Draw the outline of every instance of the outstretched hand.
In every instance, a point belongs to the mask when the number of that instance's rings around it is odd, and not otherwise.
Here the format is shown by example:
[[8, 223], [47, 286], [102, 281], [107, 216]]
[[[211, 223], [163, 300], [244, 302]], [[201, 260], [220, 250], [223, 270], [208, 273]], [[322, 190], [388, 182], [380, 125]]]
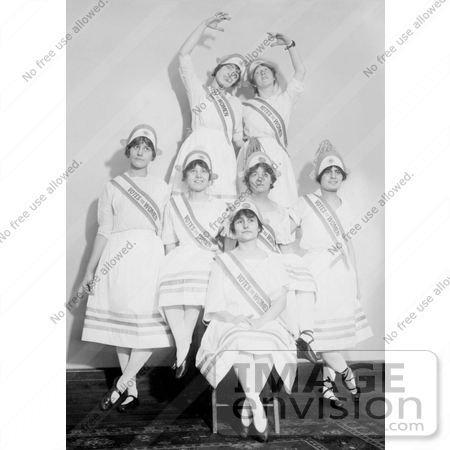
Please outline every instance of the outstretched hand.
[[222, 21], [227, 20], [231, 20], [231, 19], [227, 13], [222, 12], [218, 12], [212, 17], [208, 19], [206, 19], [205, 23], [207, 27], [223, 32], [225, 30], [222, 28], [217, 26]]
[[288, 45], [292, 42], [291, 41], [287, 36], [281, 33], [277, 33], [267, 32], [268, 35], [270, 40], [276, 40], [269, 46], [271, 47], [283, 45]]

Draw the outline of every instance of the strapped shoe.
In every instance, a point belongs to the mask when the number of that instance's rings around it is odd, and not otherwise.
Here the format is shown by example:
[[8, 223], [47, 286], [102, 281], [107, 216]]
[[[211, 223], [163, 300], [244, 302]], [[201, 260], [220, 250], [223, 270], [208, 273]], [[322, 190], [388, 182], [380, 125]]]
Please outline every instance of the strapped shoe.
[[139, 399], [133, 395], [128, 395], [126, 399], [125, 400], [131, 397], [133, 399], [132, 401], [125, 404], [122, 403], [118, 408], [118, 412], [121, 413], [126, 413], [135, 409], [139, 406]]
[[[301, 333], [299, 338], [295, 341], [297, 348], [297, 357], [299, 358], [306, 359], [312, 363], [315, 364], [319, 361], [315, 353], [312, 349], [310, 344], [314, 341], [311, 330], [305, 330], [301, 332]], [[308, 343], [300, 336], [303, 334], [306, 334], [313, 339]]]
[[[357, 385], [355, 377], [353, 373], [349, 367], [347, 367], [344, 371], [340, 373], [342, 377], [342, 381], [347, 390], [349, 390], [353, 401], [355, 402], [359, 402], [361, 391], [359, 387]], [[347, 383], [352, 382], [352, 380], [355, 385], [354, 389]]]
[[[129, 391], [126, 388], [124, 392], [121, 392], [117, 387], [117, 383], [120, 377], [116, 377], [113, 383], [113, 387], [103, 396], [101, 400], [100, 407], [102, 411], [108, 411], [114, 404], [118, 403], [123, 396]], [[119, 393], [119, 398], [116, 402], [112, 403], [112, 395], [115, 391], [118, 395]]]

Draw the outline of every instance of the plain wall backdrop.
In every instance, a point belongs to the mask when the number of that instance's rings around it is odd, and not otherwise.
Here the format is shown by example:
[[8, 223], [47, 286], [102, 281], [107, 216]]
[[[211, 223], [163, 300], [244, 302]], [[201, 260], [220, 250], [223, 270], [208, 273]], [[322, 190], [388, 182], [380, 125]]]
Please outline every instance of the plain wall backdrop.
[[[84, 274], [97, 229], [97, 199], [105, 183], [128, 168], [128, 162], [119, 143], [137, 124], [146, 123], [155, 128], [163, 155], [149, 166], [149, 172], [167, 181], [177, 152], [185, 137], [185, 130], [190, 124], [191, 113], [187, 97], [178, 72], [178, 50], [190, 33], [205, 19], [220, 11], [228, 12], [233, 20], [221, 23], [224, 33], [208, 29], [192, 55], [198, 76], [206, 83], [216, 64], [216, 58], [232, 53], [250, 54], [263, 44], [267, 31], [283, 33], [295, 41], [306, 66], [305, 89], [292, 115], [288, 131], [289, 151], [297, 178], [298, 195], [312, 192], [316, 187], [309, 177], [312, 159], [320, 141], [328, 138], [342, 155], [351, 173], [342, 190], [342, 195], [352, 202], [361, 217], [377, 203], [384, 191], [384, 75], [382, 65], [369, 77], [362, 73], [384, 49], [384, 2], [380, 0], [183, 0], [134, 0], [108, 1], [68, 0], [67, 5], [67, 31], [73, 38], [67, 42], [67, 164], [77, 161], [80, 165], [67, 184], [67, 302], [75, 296]], [[384, 312], [384, 211], [381, 207], [373, 220], [363, 226], [353, 239], [357, 258], [363, 306], [375, 336], [347, 354], [350, 359], [383, 359]], [[67, 330], [67, 368], [82, 368], [118, 366], [114, 347], [80, 341], [86, 305], [86, 295], [75, 307], [66, 310]], [[288, 53], [281, 47], [266, 47], [258, 56], [277, 64], [283, 82], [292, 76], [293, 70]], [[77, 33], [72, 28], [97, 5], [98, 10]], [[160, 350], [149, 362], [156, 364], [168, 353]], [[238, 95], [242, 100], [251, 95], [251, 89], [239, 90]]]

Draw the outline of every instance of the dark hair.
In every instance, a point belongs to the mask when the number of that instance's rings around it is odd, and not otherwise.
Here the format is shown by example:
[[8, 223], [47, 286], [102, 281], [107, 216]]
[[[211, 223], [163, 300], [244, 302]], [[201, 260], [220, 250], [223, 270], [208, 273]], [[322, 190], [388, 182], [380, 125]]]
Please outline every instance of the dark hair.
[[209, 180], [211, 180], [211, 171], [208, 165], [205, 161], [198, 159], [191, 161], [182, 172], [182, 181], [186, 181], [188, 173], [189, 172], [195, 168], [196, 166], [200, 166], [202, 169], [206, 169], [208, 171], [209, 175]]
[[269, 164], [260, 162], [256, 164], [247, 170], [244, 177], [244, 182], [248, 189], [251, 191], [250, 182], [250, 176], [257, 171], [257, 170], [260, 166], [266, 173], [270, 174], [271, 180], [270, 189], [273, 189], [274, 185], [275, 181], [276, 183], [277, 178], [273, 169]]
[[255, 69], [249, 78], [250, 83], [252, 86], [256, 95], [259, 95], [259, 92], [254, 79], [255, 73], [258, 68], [258, 67], [262, 66], [266, 67], [270, 69], [274, 77], [274, 82], [277, 82], [277, 78], [276, 77], [277, 73], [274, 67], [267, 63], [260, 63]]
[[139, 145], [143, 143], [149, 147], [152, 151], [152, 161], [154, 160], [156, 156], [156, 152], [152, 141], [148, 138], [144, 136], [139, 136], [134, 139], [126, 146], [125, 150], [125, 154], [129, 159], [130, 153], [130, 149], [137, 145]]
[[248, 209], [240, 209], [235, 215], [232, 219], [232, 220], [230, 224], [230, 230], [234, 235], [235, 233], [235, 222], [243, 216], [247, 218], [248, 219], [252, 218], [256, 218], [258, 222], [258, 229], [260, 233], [263, 229], [263, 225], [258, 217], [252, 210]]
[[223, 67], [230, 65], [234, 66], [239, 75], [238, 78], [230, 87], [235, 87], [239, 82], [241, 78], [241, 70], [238, 65], [231, 63], [224, 63], [226, 64], [221, 64], [217, 65], [212, 74], [212, 77], [215, 77], [218, 71]]
[[332, 165], [334, 166], [329, 166], [324, 169], [316, 178], [316, 182], [320, 184], [321, 183], [321, 179], [325, 171], [333, 167], [335, 167], [341, 173], [343, 177], [343, 181], [345, 181], [347, 178], [347, 173], [340, 168], [341, 167], [336, 166]]

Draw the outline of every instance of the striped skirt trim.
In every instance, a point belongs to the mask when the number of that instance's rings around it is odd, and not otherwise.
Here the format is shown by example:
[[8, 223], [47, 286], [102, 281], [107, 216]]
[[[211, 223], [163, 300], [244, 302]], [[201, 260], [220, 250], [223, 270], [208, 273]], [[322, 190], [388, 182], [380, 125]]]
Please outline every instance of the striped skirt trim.
[[88, 322], [85, 322], [84, 327], [86, 329], [98, 330], [104, 332], [135, 336], [165, 336], [169, 334], [168, 328], [160, 326], [156, 329], [146, 331], [142, 330], [134, 330], [130, 329], [118, 328], [111, 326], [104, 326], [92, 324]]
[[296, 290], [294, 291], [312, 292], [316, 292], [317, 290], [313, 277], [309, 270], [302, 265], [293, 263], [290, 260], [282, 259], [285, 268], [290, 282], [288, 286], [286, 286], [287, 290], [289, 291]]
[[315, 321], [314, 329], [315, 341], [315, 350], [340, 349], [352, 348], [358, 343], [374, 335], [373, 334], [368, 321], [362, 309], [358, 308], [355, 312], [355, 316], [349, 316], [341, 318], [337, 318], [326, 320], [321, 320]]
[[94, 308], [87, 306], [86, 311], [87, 313], [91, 313], [95, 315], [102, 316], [109, 316], [126, 319], [137, 320], [152, 319], [164, 323], [159, 313], [136, 314], [124, 313], [120, 313], [113, 311], [100, 309], [98, 308]]

